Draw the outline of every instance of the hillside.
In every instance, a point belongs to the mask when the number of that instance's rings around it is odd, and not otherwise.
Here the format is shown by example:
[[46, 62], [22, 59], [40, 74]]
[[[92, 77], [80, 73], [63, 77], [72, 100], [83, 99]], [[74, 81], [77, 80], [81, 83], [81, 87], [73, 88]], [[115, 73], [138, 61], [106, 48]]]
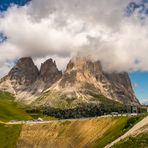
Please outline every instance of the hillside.
[[16, 144], [21, 131], [21, 125], [12, 125], [0, 124], [0, 148], [16, 148]]
[[148, 133], [144, 132], [140, 134], [135, 136], [131, 136], [123, 140], [112, 147], [113, 148], [126, 148], [124, 147], [133, 148], [147, 148], [148, 146]]
[[4, 121], [17, 120], [27, 120], [32, 118], [26, 113], [25, 112], [19, 105], [19, 104], [14, 101], [15, 99], [15, 97], [11, 94], [7, 92], [4, 92], [0, 91], [0, 121]]
[[[134, 148], [139, 146], [140, 148], [140, 144], [142, 148], [143, 147], [147, 146], [148, 143], [145, 141], [148, 140], [148, 116], [146, 117], [142, 120], [139, 122], [134, 126], [127, 132], [120, 137], [118, 138], [114, 141], [105, 147], [106, 148], [114, 147], [118, 148], [116, 147], [120, 147], [122, 148], [123, 146], [130, 145], [128, 146], [132, 148], [133, 146]], [[131, 143], [132, 145], [129, 144]]]
[[31, 124], [25, 124], [22, 126], [22, 130], [18, 139], [17, 146], [18, 148], [25, 147], [33, 147], [31, 148], [39, 147], [43, 147], [48, 148], [50, 144], [50, 148], [71, 148], [75, 147], [80, 148], [102, 148], [109, 143], [113, 141], [124, 133], [136, 123], [144, 117], [102, 117], [100, 118], [87, 119], [60, 121], [53, 121], [49, 123]]
[[[130, 129], [137, 123], [139, 124], [140, 122], [145, 116], [138, 116], [136, 117], [100, 117], [84, 119], [67, 120], [63, 120], [57, 121], [59, 120], [50, 121], [47, 123], [40, 123], [40, 122], [21, 124], [16, 123], [11, 124], [1, 123], [0, 126], [0, 147], [19, 148], [27, 148], [29, 147], [34, 148], [38, 147], [53, 148], [70, 148], [74, 147], [81, 148], [102, 148], [124, 134]], [[148, 126], [141, 126], [139, 134], [135, 137], [129, 137], [128, 140], [119, 142], [115, 147], [116, 148], [121, 145], [121, 148], [126, 145], [134, 141], [143, 143], [147, 146], [147, 143], [144, 143], [147, 140], [147, 136], [146, 131], [148, 131]], [[147, 119], [145, 124], [148, 124]]]

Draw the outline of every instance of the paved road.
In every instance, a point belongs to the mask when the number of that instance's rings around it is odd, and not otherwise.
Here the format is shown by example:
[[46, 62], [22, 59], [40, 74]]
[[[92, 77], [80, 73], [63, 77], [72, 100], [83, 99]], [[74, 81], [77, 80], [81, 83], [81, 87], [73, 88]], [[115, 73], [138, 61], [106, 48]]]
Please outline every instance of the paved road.
[[48, 123], [59, 122], [72, 121], [70, 122], [74, 121], [78, 121], [79, 120], [80, 121], [92, 119], [100, 118], [105, 117], [105, 118], [108, 117], [123, 116], [135, 116], [138, 114], [127, 114], [129, 115], [125, 114], [121, 114], [123, 115], [120, 114], [116, 115], [106, 115], [95, 117], [88, 118], [84, 118], [70, 119], [66, 119], [56, 120], [42, 121], [35, 121], [37, 120], [33, 121], [32, 120], [24, 121], [11, 121], [6, 124], [39, 124]]
[[105, 115], [107, 116], [103, 116], [88, 118], [84, 118], [70, 119], [64, 119], [56, 120], [42, 121], [34, 121], [30, 120], [26, 121], [11, 121], [6, 124], [39, 124], [48, 123], [59, 122], [72, 121], [70, 122], [79, 121], [77, 120], [82, 121], [92, 119], [100, 118], [105, 117], [113, 117], [110, 115]]

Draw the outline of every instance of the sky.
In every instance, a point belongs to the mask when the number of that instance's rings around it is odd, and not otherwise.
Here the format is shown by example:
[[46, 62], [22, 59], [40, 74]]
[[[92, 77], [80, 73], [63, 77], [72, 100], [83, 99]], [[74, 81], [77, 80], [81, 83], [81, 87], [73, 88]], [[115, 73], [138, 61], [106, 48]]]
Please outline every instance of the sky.
[[56, 60], [59, 68], [63, 70], [70, 58], [79, 54], [83, 56], [88, 56], [94, 60], [101, 60], [104, 71], [111, 72], [129, 72], [129, 73], [135, 93], [139, 100], [144, 103], [148, 102], [148, 0], [80, 0], [14, 0], [0, 0], [0, 77], [4, 76], [10, 69], [18, 58], [25, 56], [31, 56], [34, 60], [37, 66], [46, 59], [50, 57]]
[[137, 97], [140, 101], [141, 102], [145, 104], [148, 104], [148, 72], [133, 72], [129, 74], [131, 79], [134, 90]]

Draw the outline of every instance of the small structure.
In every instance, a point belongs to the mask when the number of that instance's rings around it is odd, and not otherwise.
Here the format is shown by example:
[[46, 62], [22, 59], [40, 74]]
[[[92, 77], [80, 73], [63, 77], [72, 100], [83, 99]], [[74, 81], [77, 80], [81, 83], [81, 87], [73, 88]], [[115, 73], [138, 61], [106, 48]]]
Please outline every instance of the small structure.
[[114, 116], [118, 116], [118, 112], [112, 112], [111, 115]]
[[43, 121], [43, 119], [42, 118], [38, 118], [37, 121]]
[[136, 106], [131, 106], [131, 113], [139, 113], [140, 111], [140, 107]]

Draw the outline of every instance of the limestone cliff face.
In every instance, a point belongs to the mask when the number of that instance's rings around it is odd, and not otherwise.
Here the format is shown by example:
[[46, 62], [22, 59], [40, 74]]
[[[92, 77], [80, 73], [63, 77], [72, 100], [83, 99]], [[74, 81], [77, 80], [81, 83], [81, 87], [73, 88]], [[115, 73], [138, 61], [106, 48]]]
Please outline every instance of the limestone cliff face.
[[[96, 81], [96, 79], [100, 79], [99, 76], [100, 75], [101, 75], [102, 70], [100, 62], [93, 62], [89, 60], [88, 60], [85, 58], [77, 57], [71, 60], [70, 61], [67, 66], [66, 70], [62, 78], [60, 85], [64, 85], [64, 84], [66, 85], [68, 83], [73, 85], [74, 84], [79, 82], [86, 83], [90, 83], [94, 84], [94, 81]], [[72, 82], [74, 83], [71, 83]]]
[[130, 79], [128, 75], [129, 74], [125, 72], [123, 73], [110, 73], [112, 74], [104, 73], [104, 74], [108, 81], [111, 85], [111, 87], [113, 91], [113, 93], [111, 93], [111, 96], [118, 99], [120, 101], [124, 103], [125, 104], [133, 104], [138, 102], [134, 94], [134, 91], [133, 91]]
[[52, 59], [50, 59], [46, 61], [41, 65], [41, 69], [39, 71], [38, 69], [35, 65], [31, 57], [25, 57], [20, 59], [19, 59], [16, 64], [5, 77], [0, 80], [0, 90], [3, 90], [8, 91], [16, 95], [17, 99], [25, 103], [29, 103], [29, 104], [42, 94], [41, 93], [46, 89], [46, 88], [50, 86], [54, 83], [59, 80], [62, 75], [62, 72], [57, 69], [55, 62], [52, 61]]
[[15, 94], [25, 91], [27, 91], [31, 85], [35, 82], [38, 76], [39, 72], [37, 68], [34, 64], [32, 59], [29, 57], [25, 57], [20, 59], [19, 59], [16, 64], [5, 77], [0, 80], [0, 88], [1, 90], [5, 90]]
[[87, 58], [81, 57], [75, 57], [69, 62], [63, 76], [61, 71], [59, 71], [57, 67], [55, 62], [51, 59], [49, 59], [42, 64], [40, 70], [35, 66], [31, 58], [22, 58], [17, 62], [15, 67], [11, 69], [7, 76], [2, 79], [0, 83], [0, 90], [5, 90], [14, 93], [20, 100], [28, 103], [28, 104], [32, 103], [36, 105], [48, 105], [54, 107], [72, 106], [72, 107], [82, 103], [100, 103], [92, 94], [105, 96], [106, 98], [128, 105], [140, 105], [134, 94], [132, 87], [131, 82], [129, 78], [128, 73], [108, 73], [103, 71], [100, 61], [93, 61]]
[[131, 82], [129, 78], [128, 73], [122, 72], [124, 73], [107, 73], [102, 70], [101, 62], [97, 61], [93, 61], [86, 58], [77, 57], [73, 59], [68, 63], [66, 70], [58, 83], [56, 84], [50, 89], [51, 91], [56, 90], [62, 94], [63, 95], [68, 96], [69, 100], [71, 98], [78, 98], [79, 102], [89, 102], [93, 101], [92, 97], [88, 94], [93, 93], [104, 96], [109, 99], [120, 102], [124, 104], [133, 105], [139, 105], [139, 103], [134, 94], [134, 92], [132, 88]]
[[49, 59], [42, 64], [41, 65], [40, 73], [39, 75], [39, 79], [40, 79], [46, 83], [48, 87], [51, 86], [51, 85], [62, 77], [62, 71], [59, 71], [56, 65], [55, 61], [51, 60], [53, 59]]
[[17, 83], [21, 85], [29, 85], [36, 81], [37, 78], [39, 73], [38, 68], [34, 65], [33, 60], [29, 57], [25, 57], [27, 58], [23, 58], [19, 59], [15, 66], [12, 68], [8, 74], [8, 76], [12, 81], [15, 80], [16, 82]]

